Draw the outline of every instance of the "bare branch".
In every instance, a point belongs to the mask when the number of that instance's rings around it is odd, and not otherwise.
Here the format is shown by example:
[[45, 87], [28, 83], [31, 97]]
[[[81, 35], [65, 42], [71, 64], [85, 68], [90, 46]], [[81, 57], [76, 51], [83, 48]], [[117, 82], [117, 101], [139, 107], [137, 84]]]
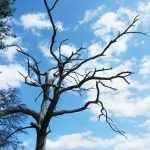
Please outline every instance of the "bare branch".
[[24, 127], [17, 129], [4, 139], [2, 140], [3, 142], [10, 138], [11, 136], [18, 132], [26, 129], [33, 128], [33, 126], [28, 126]]
[[[40, 70], [38, 66], [39, 63], [38, 63], [34, 57], [27, 53], [23, 51], [19, 50], [16, 50], [19, 52], [27, 56], [32, 59], [34, 63], [32, 67], [32, 65], [30, 65], [30, 60], [28, 60], [28, 73], [30, 73], [29, 71], [30, 69], [31, 68], [33, 72], [37, 75], [38, 81], [41, 85], [41, 75], [40, 77], [41, 73]], [[31, 74], [27, 74], [29, 75]], [[34, 68], [34, 66], [35, 66], [35, 67]]]
[[2, 110], [0, 110], [0, 117], [5, 116], [11, 114], [18, 113], [22, 113], [26, 115], [32, 116], [36, 121], [38, 121], [39, 115], [38, 113], [28, 108], [22, 107], [24, 106], [18, 105], [20, 106], [17, 106], [13, 108], [6, 109]]
[[81, 107], [76, 109], [68, 110], [64, 110], [58, 111], [53, 113], [53, 116], [57, 116], [65, 114], [75, 113], [76, 112], [80, 112], [87, 109], [89, 105], [94, 104], [98, 104], [99, 100], [98, 101], [100, 93], [99, 90], [98, 86], [98, 82], [96, 82], [96, 86], [97, 92], [96, 100], [94, 101], [88, 101], [88, 102], [84, 104], [85, 105]]
[[86, 59], [71, 69], [65, 74], [64, 79], [69, 74], [74, 71], [76, 70], [84, 64], [90, 61], [101, 57], [104, 56], [105, 52], [109, 49], [110, 46], [116, 42], [117, 42], [118, 39], [123, 36], [130, 33], [141, 34], [145, 35], [145, 33], [141, 32], [132, 31], [132, 32], [128, 30], [134, 26], [134, 24], [138, 21], [137, 17], [139, 16], [136, 16], [132, 22], [123, 32], [118, 34], [118, 36], [117, 36], [112, 40], [108, 43], [101, 53]]
[[[26, 83], [30, 85], [31, 85], [31, 84], [30, 84], [26, 81], [27, 77], [30, 77], [31, 78], [30, 74], [31, 70], [36, 74], [38, 81], [39, 84], [41, 84], [41, 77], [42, 73], [40, 71], [38, 64], [39, 64], [33, 56], [32, 56], [28, 53], [24, 51], [23, 50], [21, 47], [15, 44], [11, 45], [6, 46], [8, 47], [16, 47], [20, 49], [16, 49], [18, 52], [28, 57], [28, 61], [27, 66], [28, 64], [27, 68], [28, 66], [27, 70], [28, 68], [28, 76], [26, 77], [22, 74], [19, 72], [25, 79]], [[30, 62], [30, 58], [32, 60], [34, 64], [31, 65]], [[35, 82], [34, 84], [33, 82], [32, 85], [32, 86], [36, 86]]]
[[99, 103], [101, 106], [101, 110], [100, 111], [101, 113], [98, 117], [98, 119], [99, 121], [102, 116], [106, 117], [105, 118], [106, 123], [109, 125], [112, 130], [122, 135], [126, 138], [128, 137], [125, 136], [125, 132], [118, 129], [119, 128], [115, 125], [110, 117], [108, 117], [108, 115], [107, 111], [104, 106], [102, 102], [100, 100]]
[[98, 82], [102, 84], [101, 85], [107, 88], [114, 90], [119, 90], [116, 88], [114, 88], [110, 86], [104, 84], [104, 83], [100, 81]]
[[63, 43], [69, 39], [66, 39], [62, 41], [61, 42], [59, 46], [59, 59], [61, 62], [61, 57], [62, 53], [61, 52], [61, 48]]
[[110, 80], [110, 81], [117, 78], [121, 78], [124, 79], [129, 85], [129, 83], [126, 79], [126, 77], [132, 74], [132, 72], [130, 71], [125, 71], [127, 72], [122, 72], [113, 76], [109, 77], [103, 77], [95, 76], [95, 74], [92, 76], [86, 77], [83, 79], [77, 84], [70, 86], [67, 87], [62, 89], [61, 92], [62, 93], [66, 91], [69, 91], [76, 88], [79, 88], [85, 83], [92, 80], [97, 80], [101, 81], [106, 80]]
[[[21, 76], [25, 79], [25, 83], [31, 86], [39, 87], [43, 84], [38, 84], [33, 81], [32, 81], [31, 77], [27, 75], [28, 76], [23, 75], [20, 71], [18, 71]], [[27, 80], [30, 79], [30, 82]]]
[[[142, 32], [133, 31], [132, 29], [135, 25], [138, 20], [138, 16], [136, 16], [127, 28], [109, 41], [105, 46], [98, 54], [94, 54], [94, 56], [90, 56], [82, 57], [83, 51], [86, 48], [80, 47], [68, 55], [63, 54], [62, 49], [63, 44], [67, 39], [61, 41], [58, 45], [58, 57], [55, 52], [54, 48], [57, 36], [58, 30], [57, 24], [55, 22], [52, 13], [57, 4], [59, 0], [51, 0], [52, 4], [50, 7], [48, 4], [48, 0], [43, 0], [49, 19], [52, 30], [51, 33], [52, 33], [49, 45], [49, 52], [52, 56], [55, 62], [54, 67], [50, 66], [45, 72], [41, 72], [39, 67], [39, 63], [36, 58], [27, 52], [23, 50], [23, 48], [15, 44], [6, 46], [7, 47], [15, 46], [17, 51], [27, 57], [27, 75], [22, 74], [24, 73], [19, 72], [24, 79], [26, 84], [31, 86], [40, 87], [42, 91], [40, 93], [36, 98], [35, 101], [42, 95], [39, 105], [39, 113], [31, 109], [24, 107], [24, 105], [19, 106], [18, 104], [8, 109], [0, 108], [0, 117], [7, 116], [14, 114], [24, 114], [33, 117], [35, 120], [35, 122], [31, 122], [30, 126], [17, 129], [8, 136], [3, 140], [7, 139], [17, 132], [26, 129], [31, 128], [35, 128], [37, 132], [37, 145], [36, 149], [44, 149], [45, 140], [48, 133], [51, 132], [50, 127], [48, 131], [48, 128], [52, 117], [60, 116], [66, 114], [70, 114], [83, 111], [89, 108], [93, 104], [100, 106], [100, 113], [98, 117], [99, 119], [103, 116], [106, 122], [110, 127], [114, 131], [119, 133], [125, 136], [123, 131], [120, 131], [109, 116], [107, 111], [99, 97], [100, 97], [100, 85], [113, 90], [118, 90], [105, 83], [107, 81], [111, 82], [115, 79], [121, 79], [128, 84], [130, 84], [127, 78], [133, 73], [130, 71], [124, 71], [108, 76], [103, 76], [102, 73], [112, 70], [112, 68], [98, 68], [97, 66], [92, 69], [88, 69], [83, 72], [79, 70], [83, 65], [87, 65], [88, 62], [101, 58], [106, 55], [106, 51], [116, 42], [125, 35], [130, 34], [138, 34], [147, 35]], [[61, 94], [68, 91], [77, 92], [82, 96], [82, 92], [86, 92], [92, 89], [89, 87], [84, 89], [83, 85], [90, 81], [94, 81], [95, 85], [94, 89], [96, 92], [96, 96], [94, 100], [90, 100], [85, 102], [84, 104], [77, 108], [67, 110], [56, 110], [58, 104], [60, 100]], [[71, 85], [66, 84], [66, 81], [70, 81]]]
[[40, 92], [38, 96], [35, 98], [35, 102], [36, 102], [38, 98], [42, 95], [43, 91], [41, 92]]
[[125, 134], [126, 133], [118, 129], [116, 125], [113, 123], [112, 119], [109, 118], [108, 115], [107, 111], [104, 106], [102, 102], [99, 100], [100, 92], [98, 85], [100, 82], [96, 82], [96, 86], [97, 92], [96, 100], [94, 101], [89, 101], [83, 106], [79, 108], [70, 110], [64, 110], [58, 111], [53, 113], [53, 116], [57, 116], [61, 115], [74, 113], [79, 112], [80, 112], [87, 109], [89, 105], [93, 104], [97, 104], [98, 106], [100, 103], [101, 108], [100, 112], [102, 113], [98, 116], [99, 120], [103, 115], [105, 117], [106, 121], [106, 122], [110, 127], [113, 131], [117, 132], [122, 135], [126, 138]]
[[50, 9], [50, 11], [52, 11], [59, 0], [56, 0], [53, 5]]
[[59, 61], [59, 60], [53, 51], [53, 47], [54, 45], [57, 32], [58, 29], [55, 25], [54, 21], [53, 20], [53, 16], [52, 18], [51, 12], [54, 8], [56, 4], [58, 1], [59, 0], [56, 0], [54, 4], [51, 9], [50, 9], [48, 5], [47, 0], [44, 0], [44, 3], [49, 17], [50, 21], [50, 22], [52, 25], [53, 33], [50, 46], [50, 52], [55, 59], [55, 61], [56, 59], [58, 63]]
[[65, 114], [69, 114], [83, 111], [83, 110], [87, 109], [87, 107], [91, 104], [95, 104], [95, 102], [93, 101], [88, 101], [85, 105], [79, 108], [70, 110], [64, 110], [58, 111], [53, 113], [53, 116], [59, 116]]

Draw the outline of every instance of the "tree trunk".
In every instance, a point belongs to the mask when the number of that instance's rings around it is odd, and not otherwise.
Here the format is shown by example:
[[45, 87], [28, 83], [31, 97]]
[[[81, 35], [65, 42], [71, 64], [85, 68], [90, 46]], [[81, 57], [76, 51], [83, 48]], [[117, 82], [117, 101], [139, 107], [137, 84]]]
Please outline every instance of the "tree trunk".
[[36, 146], [36, 149], [34, 150], [45, 150], [46, 144], [46, 137], [47, 139], [46, 133], [41, 132], [37, 132]]

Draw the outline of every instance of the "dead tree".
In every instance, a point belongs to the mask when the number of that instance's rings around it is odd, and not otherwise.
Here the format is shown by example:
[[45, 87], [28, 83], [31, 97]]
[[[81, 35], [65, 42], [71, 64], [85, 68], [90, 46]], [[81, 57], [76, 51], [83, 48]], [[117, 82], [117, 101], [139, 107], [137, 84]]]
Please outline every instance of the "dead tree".
[[[100, 95], [100, 85], [115, 90], [117, 89], [103, 83], [106, 81], [112, 81], [115, 79], [120, 78], [129, 84], [127, 77], [134, 73], [131, 71], [124, 71], [109, 77], [101, 76], [97, 75], [101, 72], [113, 70], [113, 68], [95, 68], [83, 74], [79, 72], [80, 68], [89, 62], [96, 59], [103, 58], [105, 54], [114, 43], [121, 37], [128, 34], [144, 34], [141, 32], [137, 32], [130, 30], [135, 24], [139, 20], [136, 16], [133, 21], [124, 31], [119, 33], [115, 38], [110, 41], [100, 53], [90, 57], [85, 58], [81, 56], [85, 48], [81, 47], [76, 50], [76, 51], [71, 53], [70, 56], [65, 56], [62, 52], [62, 44], [67, 40], [63, 40], [58, 46], [58, 54], [57, 56], [54, 50], [54, 46], [56, 42], [58, 28], [55, 23], [53, 18], [52, 13], [55, 7], [59, 0], [55, 0], [51, 7], [48, 5], [47, 0], [43, 0], [46, 9], [49, 17], [50, 23], [52, 26], [52, 32], [51, 41], [49, 44], [49, 51], [52, 57], [55, 62], [53, 67], [49, 68], [43, 73], [40, 68], [39, 63], [35, 57], [28, 53], [22, 50], [21, 46], [15, 45], [10, 46], [15, 46], [17, 51], [27, 57], [28, 61], [27, 65], [28, 73], [27, 75], [20, 73], [25, 79], [25, 83], [29, 85], [29, 86], [33, 86], [41, 89], [41, 92], [38, 97], [42, 95], [42, 99], [40, 99], [40, 111], [38, 112], [29, 108], [19, 105], [13, 108], [9, 109], [0, 110], [0, 116], [6, 116], [10, 114], [17, 113], [23, 113], [32, 117], [34, 122], [31, 122], [29, 126], [22, 129], [31, 128], [35, 129], [37, 134], [36, 145], [36, 150], [45, 150], [46, 139], [49, 132], [50, 134], [49, 126], [53, 117], [80, 112], [86, 110], [91, 104], [100, 105], [100, 113], [98, 117], [104, 116], [108, 125], [116, 132], [118, 132], [124, 136], [124, 132], [120, 131], [109, 117], [105, 108], [101, 100], [99, 99]], [[81, 107], [68, 110], [57, 110], [56, 107], [59, 101], [62, 94], [72, 91], [75, 91], [81, 94], [84, 91], [88, 91], [89, 89], [84, 88], [84, 84], [92, 80], [95, 84], [95, 89], [98, 95], [92, 100], [87, 102]], [[65, 83], [70, 79], [72, 80], [69, 85]], [[49, 75], [53, 73], [53, 77]]]

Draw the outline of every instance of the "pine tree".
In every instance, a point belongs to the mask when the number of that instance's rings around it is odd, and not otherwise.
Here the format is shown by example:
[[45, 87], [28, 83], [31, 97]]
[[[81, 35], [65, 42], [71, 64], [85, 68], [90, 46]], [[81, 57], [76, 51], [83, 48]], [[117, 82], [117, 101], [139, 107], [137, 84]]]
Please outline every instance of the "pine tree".
[[15, 9], [12, 6], [13, 3], [14, 5], [15, 0], [0, 0], [0, 48], [1, 50], [4, 49], [5, 45], [5, 40], [9, 37], [11, 36], [14, 37], [16, 36], [12, 34], [11, 31], [11, 26], [9, 24], [10, 17], [12, 16]]

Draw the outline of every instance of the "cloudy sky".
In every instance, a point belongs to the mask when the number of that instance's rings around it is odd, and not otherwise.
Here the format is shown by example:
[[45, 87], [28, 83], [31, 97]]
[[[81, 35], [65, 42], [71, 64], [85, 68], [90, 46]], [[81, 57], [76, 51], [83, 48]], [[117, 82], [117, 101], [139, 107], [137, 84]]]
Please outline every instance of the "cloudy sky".
[[[149, 44], [150, 38], [150, 4], [149, 0], [113, 0], [109, 1], [103, 0], [60, 0], [53, 13], [54, 18], [59, 30], [57, 40], [59, 42], [66, 38], [69, 39], [62, 47], [63, 54], [67, 56], [73, 51], [82, 46], [86, 47], [85, 56], [89, 57], [102, 51], [103, 47], [120, 32], [124, 30], [131, 23], [135, 16], [139, 15], [139, 20], [131, 31], [141, 31], [148, 34], [146, 36], [137, 34], [125, 36], [119, 39], [118, 42], [111, 46], [103, 59], [93, 61], [85, 65], [79, 72], [83, 72], [87, 69], [96, 67], [100, 68], [107, 67], [113, 67], [114, 69], [103, 74], [106, 77], [118, 72], [131, 70], [135, 73], [129, 77], [130, 85], [119, 79], [112, 82], [108, 82], [107, 84], [118, 89], [116, 92], [109, 89], [101, 87], [101, 92], [100, 99], [104, 104], [110, 116], [119, 129], [126, 132], [127, 140], [123, 136], [113, 132], [103, 119], [97, 122], [97, 117], [99, 114], [100, 107], [92, 105], [90, 110], [80, 113], [59, 117], [52, 120], [51, 127], [52, 133], [48, 136], [46, 150], [72, 150], [94, 150], [146, 150], [150, 148], [150, 96], [149, 92], [150, 88], [150, 48]], [[7, 40], [7, 44], [11, 44], [15, 43], [21, 46], [26, 51], [30, 53], [38, 59], [41, 63], [41, 69], [44, 71], [54, 63], [54, 61], [48, 50], [48, 46], [51, 35], [51, 26], [42, 1], [21, 0], [16, 2], [15, 6], [16, 10], [12, 19], [11, 23], [13, 30], [18, 36], [15, 40], [11, 38]], [[3, 73], [0, 76], [0, 88], [17, 87], [21, 90], [20, 99], [31, 108], [38, 109], [38, 101], [36, 104], [34, 101], [40, 91], [36, 88], [32, 88], [24, 84], [24, 80], [18, 72], [18, 69], [22, 74], [26, 74], [26, 61], [25, 57], [17, 53], [15, 48], [10, 48], [5, 53], [1, 52], [0, 57], [0, 69]], [[58, 108], [64, 107], [73, 108], [82, 105], [89, 100], [95, 99], [96, 92], [93, 90], [80, 97], [77, 95], [70, 93], [62, 98]], [[27, 150], [34, 150], [35, 142], [35, 131], [29, 131], [29, 135], [20, 136]], [[89, 82], [84, 86], [92, 88], [93, 82]], [[57, 53], [57, 44], [56, 46], [56, 55]]]

